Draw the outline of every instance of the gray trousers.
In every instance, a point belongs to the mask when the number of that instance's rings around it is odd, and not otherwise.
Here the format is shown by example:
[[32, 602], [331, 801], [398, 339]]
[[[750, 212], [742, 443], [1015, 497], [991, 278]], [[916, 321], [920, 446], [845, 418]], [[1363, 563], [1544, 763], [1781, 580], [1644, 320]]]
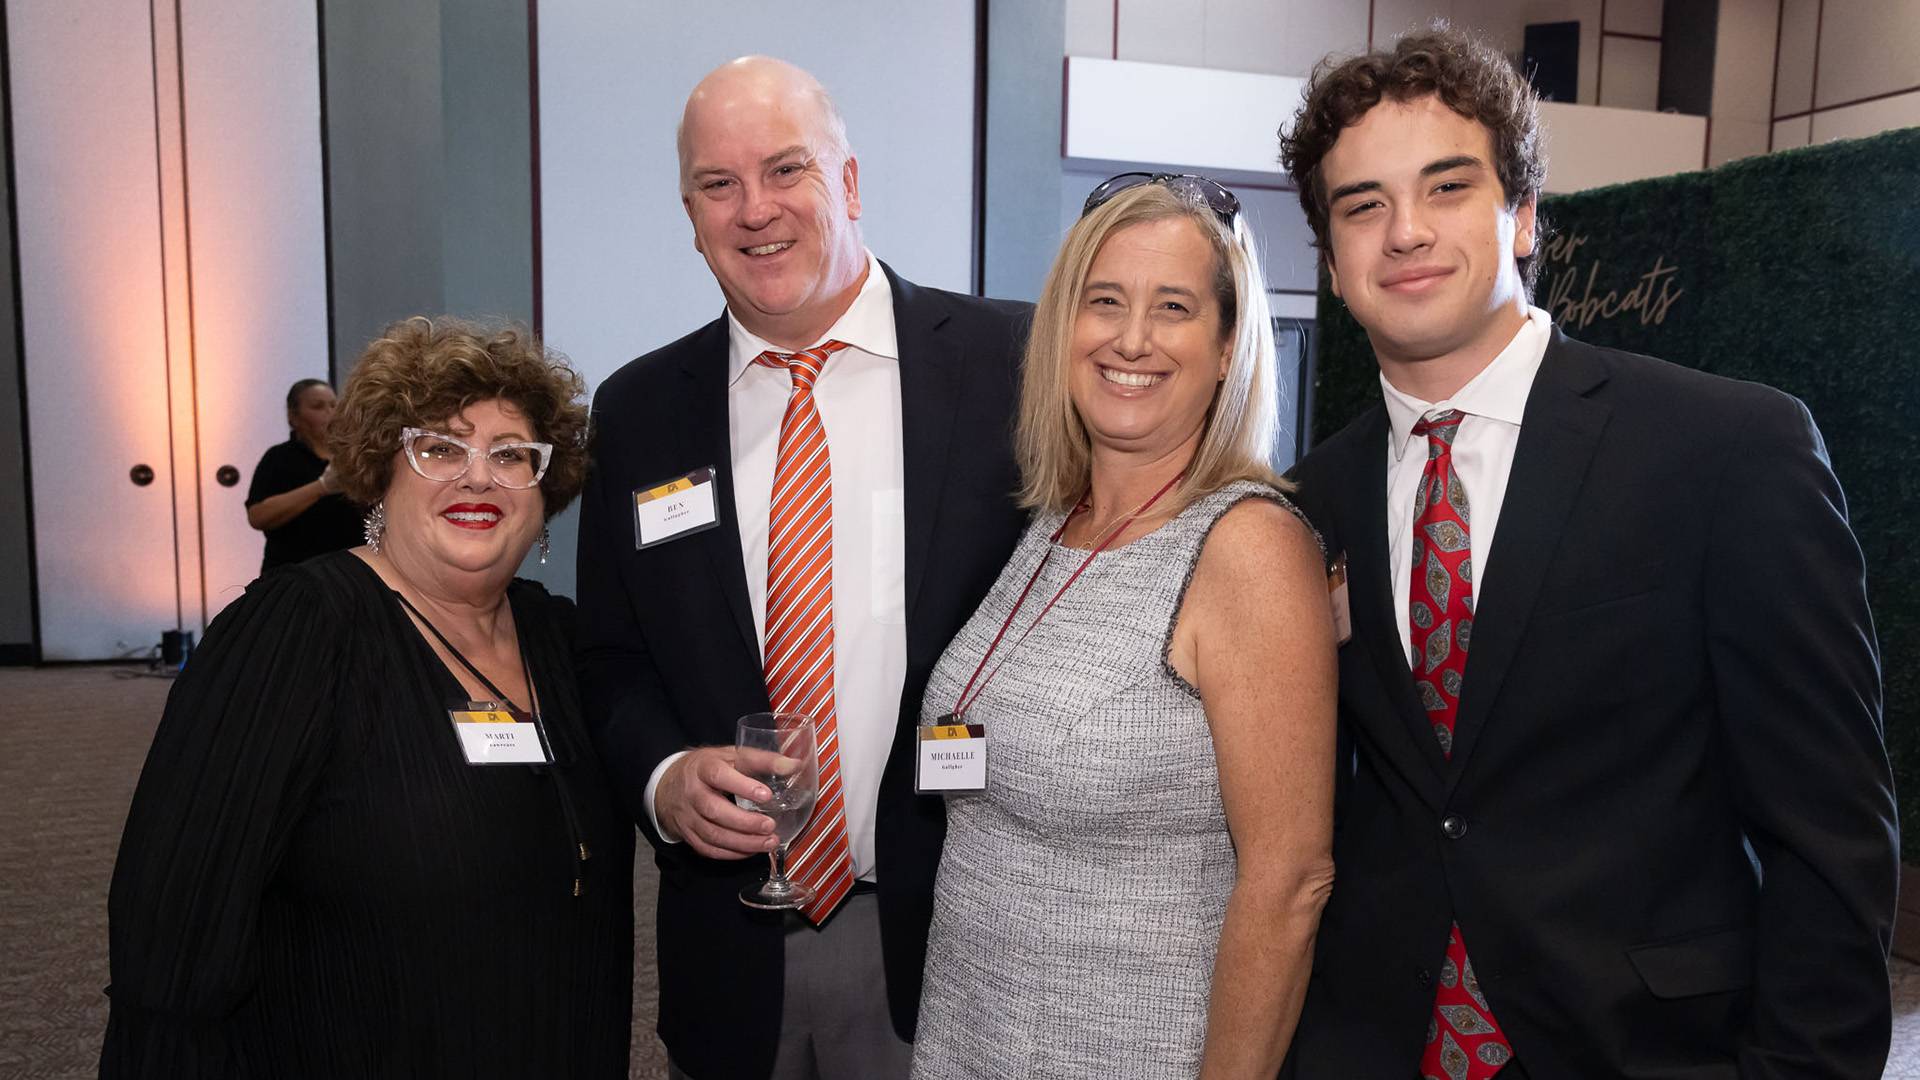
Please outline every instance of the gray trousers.
[[[872, 893], [851, 895], [824, 928], [816, 930], [798, 915], [787, 915], [783, 1016], [772, 1080], [906, 1080], [913, 1047], [894, 1032], [887, 1003], [876, 898]], [[674, 1080], [696, 1080], [670, 1061], [667, 1075]]]

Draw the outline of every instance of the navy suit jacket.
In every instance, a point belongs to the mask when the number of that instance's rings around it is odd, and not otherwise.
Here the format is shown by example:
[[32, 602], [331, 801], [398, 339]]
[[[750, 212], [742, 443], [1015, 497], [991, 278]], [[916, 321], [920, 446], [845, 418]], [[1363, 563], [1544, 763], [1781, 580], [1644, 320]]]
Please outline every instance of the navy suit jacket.
[[[659, 1033], [677, 1064], [702, 1080], [768, 1076], [779, 1030], [784, 953], [781, 921], [749, 912], [736, 898], [742, 885], [765, 876], [765, 859], [711, 860], [653, 834], [642, 804], [645, 783], [664, 757], [692, 746], [733, 743], [736, 718], [769, 708], [750, 606], [734, 504], [727, 392], [729, 334], [725, 317], [622, 367], [595, 393], [593, 464], [582, 502], [578, 568], [580, 671], [585, 707], [614, 789], [654, 845], [661, 876], [657, 922], [660, 992]], [[1024, 525], [1010, 440], [1029, 307], [911, 285], [883, 266], [893, 290], [902, 395], [908, 657], [895, 741], [883, 778], [876, 825], [878, 893], [888, 997], [896, 1030], [913, 1037], [937, 865], [946, 826], [942, 801], [913, 793], [911, 738], [931, 668], [997, 577]], [[715, 465], [718, 527], [636, 551], [631, 491]], [[858, 553], [839, 552], [840, 566], [858, 561]]]

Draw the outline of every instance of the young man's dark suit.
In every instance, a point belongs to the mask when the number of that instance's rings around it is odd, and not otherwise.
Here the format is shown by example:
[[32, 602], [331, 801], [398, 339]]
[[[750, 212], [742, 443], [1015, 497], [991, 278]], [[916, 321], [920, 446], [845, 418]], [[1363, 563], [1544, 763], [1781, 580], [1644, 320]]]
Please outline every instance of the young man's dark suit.
[[1450, 922], [1458, 920], [1481, 985], [1525, 1072], [1532, 1077], [1879, 1077], [1891, 1026], [1886, 962], [1898, 870], [1896, 814], [1883, 742], [1879, 661], [1864, 590], [1863, 563], [1817, 429], [1800, 402], [1776, 391], [1574, 341], [1556, 332], [1531, 390], [1493, 546], [1480, 580], [1453, 755], [1445, 760], [1416, 695], [1396, 626], [1386, 553], [1387, 418], [1378, 405], [1312, 452], [1298, 468], [1299, 500], [1333, 549], [1349, 554], [1354, 637], [1340, 652], [1342, 734], [1353, 752], [1340, 781], [1335, 886], [1320, 927], [1314, 974], [1290, 1061], [1308, 1080], [1409, 1080], [1420, 1061]]
[[[607, 771], [634, 819], [654, 843], [661, 876], [657, 926], [660, 980], [660, 1033], [680, 1068], [701, 1079], [767, 1075], [780, 1026], [783, 956], [782, 922], [749, 914], [736, 897], [743, 884], [766, 876], [766, 859], [709, 860], [653, 834], [642, 800], [648, 777], [666, 756], [694, 745], [732, 744], [737, 717], [769, 707], [749, 601], [732, 487], [727, 385], [729, 334], [725, 317], [624, 366], [599, 388], [594, 402], [594, 469], [583, 494], [578, 582], [582, 689]], [[943, 803], [914, 794], [910, 739], [931, 668], [999, 574], [1026, 520], [1013, 501], [1019, 478], [1010, 450], [1019, 366], [1030, 307], [911, 285], [886, 268], [893, 295], [900, 369], [906, 548], [907, 666], [895, 740], [882, 782], [876, 827], [878, 896], [888, 997], [896, 1030], [911, 1039], [917, 1011], [935, 875], [945, 828]], [[717, 528], [636, 551], [631, 492], [709, 465], [717, 467]], [[865, 553], [849, 553], [847, 566], [864, 564]]]

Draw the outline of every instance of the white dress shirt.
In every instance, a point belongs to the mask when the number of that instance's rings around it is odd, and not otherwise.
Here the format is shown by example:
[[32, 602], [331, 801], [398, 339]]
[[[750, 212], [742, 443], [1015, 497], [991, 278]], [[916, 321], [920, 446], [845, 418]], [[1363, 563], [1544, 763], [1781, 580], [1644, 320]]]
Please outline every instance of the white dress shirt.
[[[904, 477], [899, 353], [891, 287], [876, 258], [869, 251], [866, 282], [847, 311], [814, 346], [834, 339], [850, 346], [830, 355], [812, 394], [827, 437], [832, 486], [834, 685], [846, 819], [856, 878], [875, 878], [874, 832], [879, 785], [896, 729], [906, 669]], [[785, 352], [747, 330], [729, 311], [729, 427], [735, 505], [756, 638], [764, 649], [771, 498], [781, 423], [793, 385], [788, 370], [753, 363], [763, 351]], [[659, 830], [654, 808], [655, 787], [677, 753], [656, 767], [645, 790], [646, 810]]]
[[1428, 403], [1399, 390], [1380, 376], [1389, 426], [1387, 504], [1388, 553], [1397, 626], [1403, 649], [1412, 665], [1409, 606], [1414, 502], [1427, 460], [1426, 437], [1414, 437], [1412, 427], [1424, 417], [1458, 408], [1464, 415], [1452, 444], [1451, 461], [1467, 495], [1474, 608], [1478, 611], [1488, 568], [1487, 558], [1500, 517], [1527, 400], [1551, 336], [1551, 319], [1544, 310], [1529, 306], [1527, 320], [1492, 362], [1446, 401]]

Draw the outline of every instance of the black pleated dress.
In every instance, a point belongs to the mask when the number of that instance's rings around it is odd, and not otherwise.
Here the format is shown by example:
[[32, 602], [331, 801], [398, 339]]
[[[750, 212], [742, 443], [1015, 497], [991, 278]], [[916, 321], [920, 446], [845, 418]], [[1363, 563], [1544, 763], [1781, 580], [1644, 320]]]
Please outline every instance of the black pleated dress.
[[101, 1063], [102, 1077], [626, 1077], [629, 1049], [632, 960], [631, 825], [614, 807], [585, 729], [570, 667], [572, 603], [518, 580], [508, 593], [557, 766], [467, 766], [446, 713], [467, 698], [373, 569], [345, 551], [265, 575], [214, 621], [170, 696], [131, 807], [110, 893], [111, 1012]]

